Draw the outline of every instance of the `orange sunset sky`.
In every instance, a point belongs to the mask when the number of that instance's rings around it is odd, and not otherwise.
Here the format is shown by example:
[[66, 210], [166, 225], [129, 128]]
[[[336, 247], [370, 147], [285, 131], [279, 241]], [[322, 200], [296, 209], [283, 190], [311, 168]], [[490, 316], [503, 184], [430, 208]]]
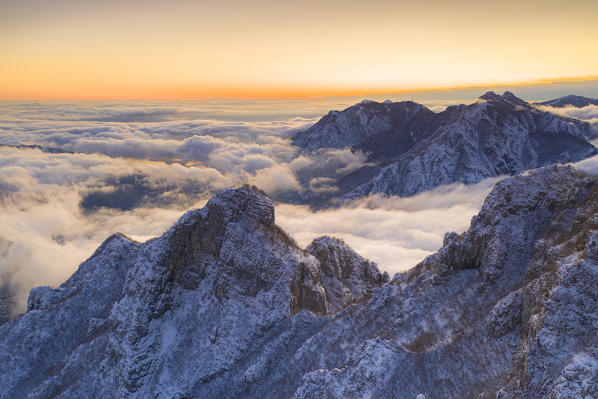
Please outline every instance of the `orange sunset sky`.
[[484, 1], [310, 1], [231, 0], [209, 1], [142, 1], [0, 0], [0, 99], [180, 99], [190, 97], [286, 97], [397, 92], [405, 90], [511, 83], [523, 84], [544, 79], [582, 79], [598, 75], [598, 1]]

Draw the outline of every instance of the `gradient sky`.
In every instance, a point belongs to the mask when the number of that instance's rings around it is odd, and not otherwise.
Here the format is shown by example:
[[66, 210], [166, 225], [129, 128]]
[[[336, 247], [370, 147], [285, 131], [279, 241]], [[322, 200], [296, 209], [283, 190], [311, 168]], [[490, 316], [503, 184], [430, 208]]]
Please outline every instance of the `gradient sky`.
[[390, 93], [408, 89], [508, 83], [598, 75], [598, 1], [522, 1], [366, 1], [361, 0], [305, 1], [261, 0], [173, 1], [0, 0], [0, 99], [178, 99], [197, 96], [266, 97]]

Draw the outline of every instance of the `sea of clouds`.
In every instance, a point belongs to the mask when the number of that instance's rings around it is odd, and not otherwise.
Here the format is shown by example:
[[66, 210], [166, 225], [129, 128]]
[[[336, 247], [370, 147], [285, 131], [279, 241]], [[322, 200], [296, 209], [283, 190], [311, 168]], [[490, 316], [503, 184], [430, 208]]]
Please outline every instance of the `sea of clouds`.
[[[224, 188], [252, 184], [268, 192], [276, 202], [276, 222], [304, 246], [320, 235], [332, 235], [343, 239], [361, 254], [392, 274], [409, 268], [440, 247], [445, 231], [464, 231], [498, 178], [485, 180], [475, 185], [452, 184], [409, 198], [387, 198], [375, 196], [347, 203], [339, 208], [315, 210], [305, 204], [335, 192], [337, 178], [364, 165], [366, 156], [349, 150], [328, 150], [306, 155], [291, 145], [289, 137], [311, 125], [330, 108], [342, 109], [349, 105], [342, 103], [326, 104], [315, 101], [249, 101], [213, 100], [207, 102], [155, 103], [0, 103], [0, 290], [7, 289], [17, 295], [18, 311], [23, 311], [28, 291], [35, 285], [60, 285], [111, 233], [120, 232], [140, 241], [162, 234], [188, 209], [200, 207], [216, 192]], [[588, 109], [557, 109], [558, 113], [594, 121], [598, 119], [598, 107]], [[598, 157], [578, 163], [586, 170], [598, 171]]]

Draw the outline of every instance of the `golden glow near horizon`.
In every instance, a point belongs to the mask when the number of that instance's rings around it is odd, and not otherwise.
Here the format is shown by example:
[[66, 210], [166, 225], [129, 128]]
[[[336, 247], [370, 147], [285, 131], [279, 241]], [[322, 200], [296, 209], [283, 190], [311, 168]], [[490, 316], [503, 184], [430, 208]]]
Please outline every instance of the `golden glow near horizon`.
[[371, 3], [356, 1], [223, 0], [216, 2], [166, 1], [0, 0], [0, 99], [177, 99], [196, 96], [278, 97], [389, 92], [409, 89], [524, 82], [555, 78], [598, 75], [598, 5], [597, 1], [468, 1], [382, 1]]

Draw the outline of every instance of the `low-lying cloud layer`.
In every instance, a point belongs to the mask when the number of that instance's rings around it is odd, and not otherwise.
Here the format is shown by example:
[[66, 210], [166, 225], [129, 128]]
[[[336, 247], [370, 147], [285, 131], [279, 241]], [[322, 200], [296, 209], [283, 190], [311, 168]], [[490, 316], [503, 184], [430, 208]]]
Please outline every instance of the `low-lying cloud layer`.
[[324, 235], [330, 235], [341, 238], [362, 255], [378, 263], [381, 268], [392, 274], [406, 270], [440, 248], [445, 233], [451, 231], [463, 232], [469, 226], [470, 220], [479, 210], [485, 198], [499, 178], [492, 178], [471, 186], [466, 186], [460, 183], [442, 186], [430, 191], [408, 198], [373, 196], [348, 203], [343, 208], [322, 210], [314, 212], [306, 206], [279, 204], [276, 209], [276, 219], [278, 224], [295, 238], [301, 246], [307, 246], [314, 238]]
[[[392, 273], [409, 268], [440, 247], [445, 232], [465, 230], [497, 179], [489, 179], [473, 186], [454, 184], [406, 199], [375, 196], [348, 203], [339, 208], [315, 211], [300, 203], [306, 198], [323, 198], [337, 191], [337, 178], [364, 165], [365, 155], [347, 150], [328, 150], [308, 155], [291, 146], [289, 136], [317, 120], [313, 115], [270, 113], [263, 109], [231, 114], [237, 104], [224, 101], [211, 103], [210, 113], [187, 106], [160, 104], [3, 104], [0, 109], [0, 289], [8, 285], [18, 296], [19, 311], [23, 311], [28, 290], [37, 285], [60, 285], [111, 233], [120, 232], [140, 241], [160, 235], [188, 209], [202, 206], [211, 195], [223, 188], [252, 183], [270, 193], [279, 203], [276, 208], [277, 223], [305, 247], [316, 236], [329, 235], [340, 237], [364, 256], [378, 262], [381, 268]], [[579, 163], [584, 169], [598, 172], [598, 158]], [[598, 116], [588, 111], [584, 115], [590, 119]]]
[[598, 135], [598, 106], [594, 105], [589, 105], [585, 107], [577, 107], [571, 106], [561, 107], [539, 106], [539, 108], [549, 112], [568, 117], [587, 121], [591, 124], [594, 131], [594, 133]]

